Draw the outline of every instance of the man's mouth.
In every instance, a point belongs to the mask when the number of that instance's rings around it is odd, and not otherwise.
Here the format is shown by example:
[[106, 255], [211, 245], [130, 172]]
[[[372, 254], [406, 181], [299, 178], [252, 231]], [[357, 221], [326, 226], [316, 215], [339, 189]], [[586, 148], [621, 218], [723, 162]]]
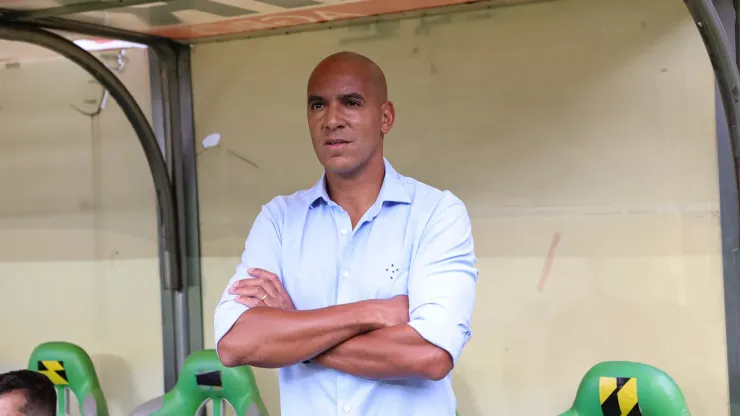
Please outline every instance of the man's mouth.
[[349, 141], [340, 139], [330, 139], [325, 141], [325, 144], [331, 148], [339, 148], [344, 146], [350, 143]]

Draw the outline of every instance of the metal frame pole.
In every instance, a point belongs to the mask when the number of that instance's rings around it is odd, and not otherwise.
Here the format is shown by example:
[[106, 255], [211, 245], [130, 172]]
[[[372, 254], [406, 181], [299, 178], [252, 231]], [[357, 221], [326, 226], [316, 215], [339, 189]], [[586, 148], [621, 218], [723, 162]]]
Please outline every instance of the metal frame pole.
[[[160, 265], [163, 299], [162, 308], [164, 353], [165, 391], [174, 387], [181, 367], [192, 347], [202, 348], [202, 335], [200, 343], [194, 342], [190, 333], [203, 334], [201, 319], [190, 319], [188, 306], [199, 306], [200, 298], [197, 304], [191, 305], [182, 302], [182, 297], [187, 302], [188, 286], [194, 286], [199, 296], [200, 292], [199, 268], [193, 266], [199, 264], [199, 252], [197, 243], [193, 249], [192, 237], [182, 236], [183, 232], [197, 235], [197, 200], [195, 210], [185, 209], [187, 226], [183, 226], [179, 220], [183, 214], [183, 208], [190, 207], [182, 197], [184, 182], [179, 180], [180, 186], [173, 186], [170, 171], [178, 172], [181, 168], [168, 167], [156, 136], [146, 117], [131, 94], [118, 78], [101, 62], [91, 54], [65, 38], [32, 25], [0, 22], [0, 39], [30, 43], [58, 53], [81, 67], [103, 85], [119, 105], [136, 132], [150, 168], [156, 192], [159, 233]], [[179, 323], [189, 329], [190, 324], [201, 325], [196, 331], [190, 330], [180, 334], [175, 328]], [[187, 185], [191, 187], [195, 173], [193, 164], [187, 176]], [[167, 296], [176, 300], [177, 308], [172, 309], [172, 303], [165, 300]], [[158, 112], [160, 102], [154, 105], [155, 117]], [[171, 161], [173, 165], [183, 163], [178, 159]], [[194, 268], [198, 274], [185, 272]], [[198, 196], [192, 190], [190, 198]], [[192, 114], [189, 119], [192, 124]]]
[[729, 388], [729, 411], [731, 416], [740, 415], [740, 266], [738, 254], [738, 245], [740, 241], [740, 227], [738, 221], [738, 196], [740, 157], [738, 150], [740, 139], [738, 125], [740, 118], [740, 78], [735, 53], [737, 45], [733, 45], [725, 30], [733, 34], [732, 42], [737, 38], [736, 25], [735, 6], [724, 0], [683, 0], [694, 20], [705, 45], [716, 76], [718, 97], [716, 113], [720, 199], [725, 315]]
[[[719, 86], [716, 86], [716, 100], [717, 155], [720, 205], [720, 217], [722, 244], [726, 339], [727, 343], [727, 359], [729, 386], [728, 386], [730, 414], [737, 415], [740, 402], [740, 384], [738, 380], [740, 373], [740, 357], [735, 346], [740, 345], [740, 325], [738, 321], [738, 311], [740, 300], [740, 273], [737, 262], [737, 249], [740, 243], [740, 228], [739, 224], [737, 184], [735, 180], [735, 157], [726, 114]], [[737, 63], [737, 25], [735, 13], [738, 0], [713, 0], [713, 5], [721, 21], [732, 57]]]
[[[738, 130], [738, 122], [740, 122], [740, 76], [734, 56], [720, 18], [711, 0], [684, 0], [696, 24], [700, 34], [704, 42], [720, 88], [720, 92], [732, 141], [731, 143], [736, 165], [738, 164], [738, 143], [740, 143], [740, 136]], [[736, 182], [738, 177], [736, 172]]]
[[174, 339], [174, 350], [179, 374], [180, 366], [191, 352], [203, 349], [203, 325], [200, 260], [199, 222], [193, 109], [190, 72], [190, 47], [169, 42], [153, 46], [150, 53], [152, 66], [151, 88], [154, 107], [161, 106], [153, 118], [154, 124], [160, 127], [157, 132], [161, 147], [165, 150], [165, 156], [175, 191], [179, 222], [180, 266], [183, 282], [182, 291], [162, 291], [162, 304], [167, 306], [165, 318], [165, 336]]

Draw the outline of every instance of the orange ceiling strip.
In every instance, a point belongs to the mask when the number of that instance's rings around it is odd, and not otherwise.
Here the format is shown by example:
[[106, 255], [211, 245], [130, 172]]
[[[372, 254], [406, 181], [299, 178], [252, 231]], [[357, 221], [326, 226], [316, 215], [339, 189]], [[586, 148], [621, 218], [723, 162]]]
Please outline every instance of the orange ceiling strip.
[[[182, 40], [204, 37], [226, 35], [257, 31], [342, 20], [385, 14], [415, 11], [421, 9], [468, 3], [474, 3], [482, 0], [362, 0], [354, 2], [341, 3], [276, 13], [257, 14], [231, 19], [224, 19], [214, 22], [190, 25], [186, 24], [148, 30], [146, 32], [152, 34]], [[502, 0], [502, 4], [515, 3], [515, 0]]]

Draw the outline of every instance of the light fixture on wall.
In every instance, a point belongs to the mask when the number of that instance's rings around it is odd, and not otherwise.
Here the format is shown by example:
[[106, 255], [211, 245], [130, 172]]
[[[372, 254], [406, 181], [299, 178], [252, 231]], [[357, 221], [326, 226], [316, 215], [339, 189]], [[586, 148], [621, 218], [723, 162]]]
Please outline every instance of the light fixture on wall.
[[222, 145], [222, 138], [221, 134], [217, 133], [211, 133], [204, 138], [201, 142], [203, 148], [196, 153], [198, 155], [202, 154], [209, 150], [218, 148], [223, 149], [222, 151], [233, 156], [242, 161], [256, 168], [260, 168], [257, 164], [246, 158], [238, 154], [225, 146]]
[[78, 46], [87, 51], [101, 51], [117, 49], [125, 49], [132, 48], [147, 49], [146, 45], [123, 41], [121, 40], [99, 39], [79, 39], [72, 41]]
[[210, 218], [209, 223], [209, 230], [220, 236], [230, 236], [234, 231], [234, 225], [242, 209], [240, 199], [235, 190], [244, 188], [249, 182], [258, 180], [260, 174], [251, 170], [260, 168], [257, 164], [229, 149], [224, 142], [221, 133], [211, 133], [201, 140], [202, 148], [196, 152], [197, 157], [204, 160], [198, 160], [199, 182], [204, 202], [201, 206], [202, 212], [210, 212], [206, 216]]

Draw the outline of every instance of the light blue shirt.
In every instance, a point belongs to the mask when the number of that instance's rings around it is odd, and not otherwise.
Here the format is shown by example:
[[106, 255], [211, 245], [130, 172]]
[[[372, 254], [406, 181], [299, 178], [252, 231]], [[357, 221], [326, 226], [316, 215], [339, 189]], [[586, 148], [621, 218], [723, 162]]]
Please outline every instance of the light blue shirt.
[[[216, 345], [248, 307], [235, 302], [227, 290], [237, 280], [248, 278], [248, 268], [261, 268], [278, 275], [298, 310], [313, 309], [371, 299], [385, 299], [404, 293], [409, 297], [410, 325], [426, 340], [450, 353], [455, 364], [471, 335], [471, 316], [473, 311], [477, 274], [470, 220], [464, 203], [448, 191], [442, 191], [398, 174], [385, 159], [385, 177], [378, 198], [353, 230], [349, 215], [327, 196], [324, 174], [314, 187], [271, 200], [259, 213], [247, 238], [241, 261], [223, 294], [214, 317]], [[456, 408], [456, 399], [452, 389], [450, 375], [439, 381], [420, 379], [381, 381], [365, 379], [314, 364], [301, 363], [279, 369], [281, 416], [317, 416], [340, 415], [375, 416], [454, 416]]]

